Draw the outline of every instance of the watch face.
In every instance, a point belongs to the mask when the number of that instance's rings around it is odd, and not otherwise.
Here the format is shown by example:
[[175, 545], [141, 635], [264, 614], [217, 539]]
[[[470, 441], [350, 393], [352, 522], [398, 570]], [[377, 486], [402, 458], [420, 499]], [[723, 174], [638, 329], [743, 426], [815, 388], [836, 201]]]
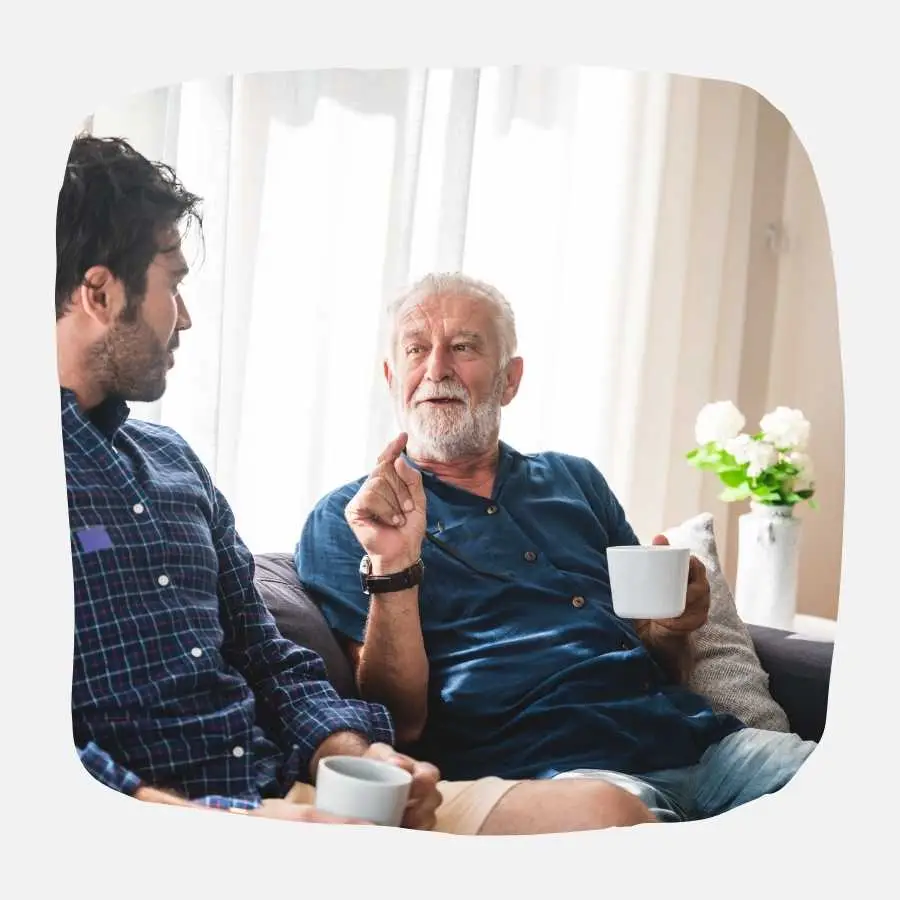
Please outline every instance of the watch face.
[[359, 571], [361, 575], [368, 576], [371, 572], [371, 561], [368, 555], [364, 555], [360, 562]]

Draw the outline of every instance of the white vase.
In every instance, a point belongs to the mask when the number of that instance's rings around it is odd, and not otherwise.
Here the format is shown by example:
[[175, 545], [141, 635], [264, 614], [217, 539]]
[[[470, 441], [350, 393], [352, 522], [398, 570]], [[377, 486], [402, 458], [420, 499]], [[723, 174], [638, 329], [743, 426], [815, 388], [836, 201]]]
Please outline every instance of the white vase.
[[738, 568], [735, 589], [735, 603], [739, 614], [744, 622], [788, 630], [793, 630], [797, 606], [796, 600], [800, 530], [801, 521], [793, 516], [793, 507], [751, 503], [751, 511], [739, 517]]

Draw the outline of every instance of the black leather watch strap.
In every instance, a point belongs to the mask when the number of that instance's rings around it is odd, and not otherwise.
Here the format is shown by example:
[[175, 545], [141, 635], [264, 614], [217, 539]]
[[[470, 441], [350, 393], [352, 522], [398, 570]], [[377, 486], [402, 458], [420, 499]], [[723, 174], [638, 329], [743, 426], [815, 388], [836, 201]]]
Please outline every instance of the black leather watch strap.
[[421, 584], [424, 573], [424, 565], [421, 558], [414, 564], [408, 568], [395, 573], [384, 575], [371, 575], [371, 561], [368, 556], [363, 556], [359, 567], [362, 590], [366, 595], [394, 593], [406, 590]]

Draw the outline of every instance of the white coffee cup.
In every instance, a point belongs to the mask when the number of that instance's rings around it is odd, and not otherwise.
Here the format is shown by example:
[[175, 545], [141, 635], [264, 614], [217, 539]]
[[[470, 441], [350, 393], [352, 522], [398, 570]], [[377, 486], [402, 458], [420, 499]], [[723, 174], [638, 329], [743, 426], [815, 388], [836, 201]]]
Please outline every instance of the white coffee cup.
[[626, 619], [667, 619], [679, 617], [685, 609], [690, 560], [690, 549], [663, 545], [608, 547], [606, 553], [613, 608], [617, 616]]
[[321, 759], [317, 767], [315, 805], [320, 810], [334, 815], [361, 819], [374, 824], [397, 827], [401, 824], [411, 787], [412, 777], [406, 770], [382, 761], [352, 756], [332, 756]]

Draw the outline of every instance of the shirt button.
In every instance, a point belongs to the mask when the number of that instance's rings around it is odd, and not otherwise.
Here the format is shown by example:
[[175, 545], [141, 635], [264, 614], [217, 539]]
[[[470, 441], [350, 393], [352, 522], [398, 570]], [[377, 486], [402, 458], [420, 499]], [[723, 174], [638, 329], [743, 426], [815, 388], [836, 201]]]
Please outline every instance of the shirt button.
[[487, 507], [486, 512], [488, 515], [492, 515], [496, 513], [499, 509], [494, 505], [492, 505]]
[[572, 603], [573, 607], [578, 608], [582, 608], [585, 603], [584, 597], [580, 596], [576, 596], [572, 598]]
[[164, 587], [169, 585], [170, 581], [169, 577], [164, 574], [159, 576], [157, 580], [159, 585]]
[[628, 650], [630, 649], [630, 645], [625, 641], [621, 641], [619, 644], [620, 649], [623, 650]]
[[244, 748], [240, 746], [235, 746], [232, 751], [233, 756], [237, 758], [241, 758], [244, 754]]
[[537, 557], [536, 553], [532, 551], [527, 551], [524, 555], [525, 560], [529, 562], [535, 561]]
[[190, 651], [192, 656], [196, 658], [200, 658], [203, 654], [202, 648], [195, 647]]
[[133, 511], [136, 515], [140, 515], [144, 513], [145, 507], [140, 503], [138, 503], [133, 506]]

